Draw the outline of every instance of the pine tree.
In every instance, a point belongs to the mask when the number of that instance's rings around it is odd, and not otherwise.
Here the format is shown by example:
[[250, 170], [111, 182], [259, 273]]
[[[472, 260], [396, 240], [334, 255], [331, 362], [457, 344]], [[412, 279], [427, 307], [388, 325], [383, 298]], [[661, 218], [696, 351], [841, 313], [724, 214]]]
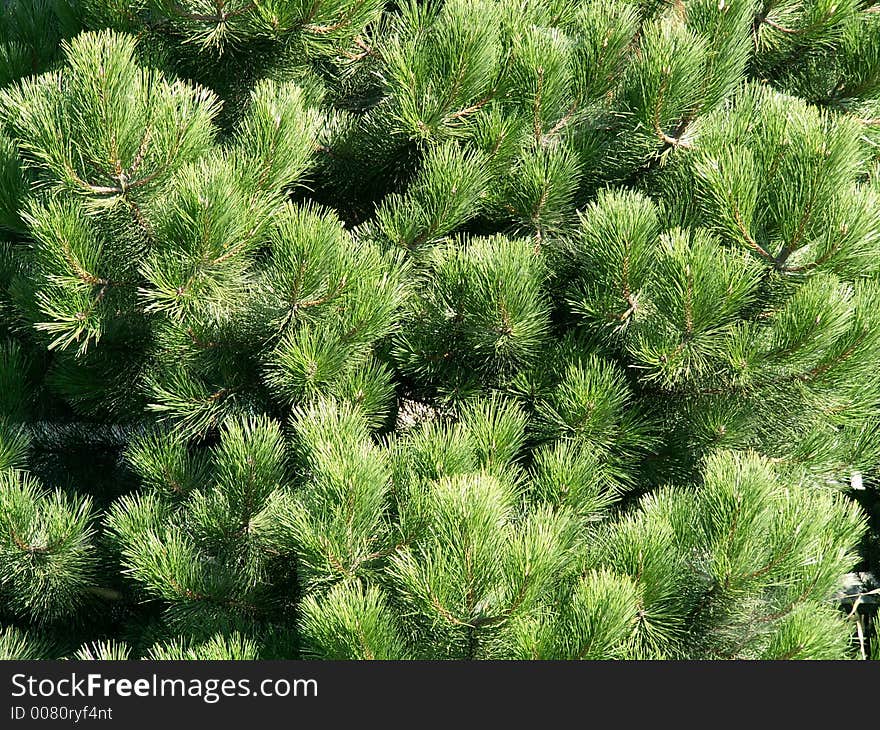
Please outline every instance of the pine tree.
[[877, 571], [880, 510], [875, 474], [880, 458], [880, 13], [872, 0], [718, 1], [313, 0], [0, 0], [0, 657], [106, 659], [683, 659], [833, 659], [876, 653], [839, 603], [847, 573]]

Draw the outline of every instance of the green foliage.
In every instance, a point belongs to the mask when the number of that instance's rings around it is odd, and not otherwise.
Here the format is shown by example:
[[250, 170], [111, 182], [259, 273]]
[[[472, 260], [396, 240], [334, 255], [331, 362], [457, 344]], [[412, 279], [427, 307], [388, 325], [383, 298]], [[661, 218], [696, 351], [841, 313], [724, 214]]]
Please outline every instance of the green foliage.
[[429, 255], [426, 280], [412, 301], [407, 323], [396, 343], [396, 357], [403, 369], [424, 380], [465, 388], [474, 377], [481, 377], [491, 384], [502, 384], [520, 370], [534, 363], [549, 334], [549, 305], [543, 286], [546, 275], [542, 260], [527, 241], [496, 237], [469, 241], [464, 245], [452, 243], [437, 248]]
[[366, 570], [388, 542], [389, 531], [383, 510], [389, 487], [387, 458], [371, 443], [365, 421], [354, 408], [327, 402], [318, 402], [308, 410], [299, 413], [296, 424], [298, 460], [305, 474], [305, 484], [290, 498], [280, 493], [260, 517], [257, 528], [266, 532], [271, 549], [282, 554], [296, 553], [298, 577], [308, 583], [323, 583], [357, 575]]
[[93, 536], [91, 502], [87, 497], [68, 498], [58, 490], [50, 492], [42, 488], [35, 479], [25, 473], [10, 469], [0, 472], [0, 509], [4, 523], [3, 539], [0, 545], [3, 566], [0, 570], [0, 586], [10, 610], [37, 623], [52, 620], [75, 612], [83, 602], [96, 568], [96, 562], [91, 543]]
[[80, 30], [80, 22], [76, 0], [9, 0], [0, 7], [0, 87], [24, 76], [42, 71], [55, 60], [61, 40], [74, 34]]
[[880, 65], [877, 6], [849, 0], [684, 0], [677, 2], [490, 0], [224, 0], [0, 0], [0, 657], [99, 659], [828, 659], [854, 656], [853, 626], [834, 605], [845, 572], [877, 570], [876, 534], [866, 533], [880, 461]]
[[[215, 635], [203, 642], [187, 642], [183, 640], [176, 640], [156, 645], [149, 650], [146, 658], [159, 661], [201, 660], [206, 661], [239, 660], [252, 660], [258, 658], [258, 648], [254, 642], [236, 633], [228, 635]], [[110, 658], [105, 655], [100, 658]]]
[[75, 653], [74, 658], [78, 660], [109, 661], [123, 661], [129, 659], [129, 649], [126, 645], [110, 640], [108, 641], [102, 641], [84, 645]]
[[48, 658], [49, 648], [46, 642], [37, 636], [21, 630], [13, 626], [6, 626], [0, 632], [0, 660], [38, 660]]
[[397, 633], [392, 612], [380, 589], [374, 586], [366, 588], [358, 582], [339, 582], [323, 596], [309, 595], [302, 602], [303, 620], [304, 655], [312, 658], [348, 660], [352, 659], [371, 660], [405, 659], [408, 651]]
[[223, 626], [238, 620], [247, 620], [281, 598], [273, 595], [267, 578], [273, 569], [272, 556], [265, 548], [263, 533], [256, 525], [274, 494], [283, 487], [285, 480], [285, 449], [278, 424], [263, 418], [228, 423], [203, 470], [211, 476], [199, 479], [195, 473], [196, 464], [177, 448], [166, 448], [156, 439], [142, 441], [130, 455], [133, 467], [154, 481], [152, 491], [119, 499], [109, 511], [107, 523], [108, 536], [120, 557], [122, 570], [136, 582], [145, 595], [170, 601], [169, 620], [183, 626], [198, 627]]

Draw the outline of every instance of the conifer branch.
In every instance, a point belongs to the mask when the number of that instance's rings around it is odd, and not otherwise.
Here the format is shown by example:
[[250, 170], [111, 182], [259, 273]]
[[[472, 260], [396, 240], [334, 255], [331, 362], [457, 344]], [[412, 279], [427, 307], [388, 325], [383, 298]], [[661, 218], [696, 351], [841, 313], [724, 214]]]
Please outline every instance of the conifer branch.
[[220, 24], [224, 23], [233, 18], [251, 11], [256, 7], [256, 2], [253, 0], [240, 8], [230, 12], [226, 12], [224, 8], [225, 4], [224, 0], [215, 0], [215, 6], [217, 10], [216, 15], [208, 15], [200, 13], [192, 13], [180, 7], [178, 3], [172, 0], [167, 5], [175, 15], [186, 20], [204, 23]]
[[799, 249], [805, 230], [807, 223], [811, 216], [813, 205], [813, 195], [811, 195], [806, 204], [803, 212], [799, 220], [798, 225], [791, 241], [782, 248], [775, 259], [775, 265], [777, 269], [783, 269], [785, 263], [790, 255]]
[[738, 206], [732, 202], [733, 212], [733, 217], [737, 227], [747, 245], [754, 251], [766, 259], [773, 261], [774, 257], [755, 241], [744, 224]]
[[357, 0], [351, 6], [336, 23], [329, 25], [320, 25], [308, 24], [303, 27], [310, 32], [320, 35], [325, 35], [336, 31], [349, 25], [352, 17], [358, 12], [365, 3], [366, 0]]

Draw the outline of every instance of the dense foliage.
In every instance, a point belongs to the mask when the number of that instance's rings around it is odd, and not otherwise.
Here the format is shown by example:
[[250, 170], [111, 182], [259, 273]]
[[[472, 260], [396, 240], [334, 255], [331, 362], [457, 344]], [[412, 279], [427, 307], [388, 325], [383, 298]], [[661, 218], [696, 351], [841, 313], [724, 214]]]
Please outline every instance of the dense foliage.
[[844, 658], [865, 655], [871, 618], [838, 607], [844, 575], [877, 570], [880, 519], [876, 475], [880, 454], [880, 9], [875, 0], [62, 0], [0, 0], [0, 656], [107, 658]]

